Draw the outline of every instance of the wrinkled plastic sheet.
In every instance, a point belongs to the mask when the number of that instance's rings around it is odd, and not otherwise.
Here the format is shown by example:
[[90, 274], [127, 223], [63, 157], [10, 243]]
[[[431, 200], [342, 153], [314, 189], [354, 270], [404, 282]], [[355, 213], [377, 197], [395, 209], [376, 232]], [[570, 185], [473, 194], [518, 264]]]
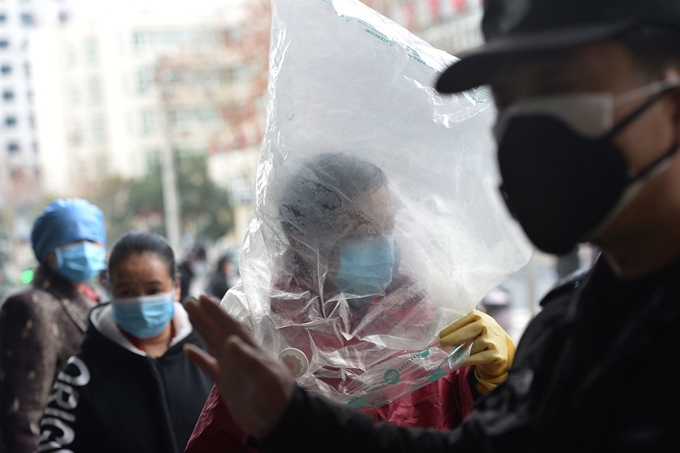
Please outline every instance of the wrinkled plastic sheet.
[[246, 236], [240, 263], [242, 283], [228, 292], [222, 303], [226, 310], [249, 325], [258, 341], [288, 364], [301, 387], [354, 407], [379, 407], [434, 381], [459, 368], [471, 349], [469, 343], [451, 348], [440, 348], [437, 335], [442, 328], [474, 309], [484, 295], [529, 261], [531, 248], [509, 216], [497, 192], [498, 180], [490, 132], [495, 113], [486, 92], [477, 90], [454, 96], [440, 96], [433, 88], [437, 76], [455, 58], [431, 46], [359, 2], [351, 0], [274, 0], [268, 99], [268, 121], [258, 169], [256, 213]]

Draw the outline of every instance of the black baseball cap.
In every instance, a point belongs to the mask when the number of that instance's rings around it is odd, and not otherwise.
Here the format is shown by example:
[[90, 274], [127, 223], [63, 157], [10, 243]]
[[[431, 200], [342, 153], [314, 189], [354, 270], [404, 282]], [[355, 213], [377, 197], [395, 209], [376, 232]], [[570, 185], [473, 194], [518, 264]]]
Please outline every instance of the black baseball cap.
[[460, 55], [460, 59], [443, 72], [437, 81], [436, 88], [440, 93], [455, 93], [471, 89], [488, 83], [499, 68], [500, 63], [512, 58], [548, 52], [617, 37], [642, 25], [658, 26], [663, 28], [680, 30], [680, 0], [486, 0], [482, 28], [486, 44]]

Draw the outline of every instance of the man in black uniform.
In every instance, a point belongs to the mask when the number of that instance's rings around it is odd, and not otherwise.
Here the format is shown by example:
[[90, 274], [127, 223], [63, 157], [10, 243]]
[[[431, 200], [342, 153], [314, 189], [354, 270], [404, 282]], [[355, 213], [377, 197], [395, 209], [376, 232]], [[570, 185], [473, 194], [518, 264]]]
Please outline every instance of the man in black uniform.
[[[594, 449], [619, 452], [680, 451], [680, 381], [676, 370], [680, 354], [680, 161], [677, 157], [680, 132], [680, 0], [486, 0], [483, 27], [487, 44], [466, 54], [438, 79], [437, 90], [449, 94], [490, 84], [499, 113], [495, 130], [504, 199], [532, 242], [546, 253], [567, 254], [578, 243], [590, 242], [603, 252], [595, 267], [552, 291], [542, 302], [543, 309], [529, 325], [520, 342], [507, 381], [486, 397], [458, 430], [446, 432], [401, 429], [387, 424], [374, 426], [372, 420], [298, 389], [284, 368], [207, 298], [188, 304], [193, 324], [206, 339], [214, 359], [192, 351], [188, 352], [218, 384], [235, 420], [252, 436], [253, 443], [263, 451], [386, 452], [569, 452]], [[444, 335], [442, 344], [454, 341]]]

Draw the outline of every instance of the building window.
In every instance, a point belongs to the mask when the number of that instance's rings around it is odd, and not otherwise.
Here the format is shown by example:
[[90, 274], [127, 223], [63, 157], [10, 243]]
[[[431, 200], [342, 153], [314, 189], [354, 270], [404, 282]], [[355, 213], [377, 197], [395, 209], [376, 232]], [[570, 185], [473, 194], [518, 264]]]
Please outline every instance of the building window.
[[149, 51], [159, 52], [177, 50], [182, 48], [201, 49], [213, 49], [220, 43], [220, 35], [211, 31], [175, 30], [141, 30], [133, 32], [132, 41], [134, 51], [138, 53], [143, 53]]
[[142, 68], [137, 70], [137, 93], [142, 94], [146, 93], [150, 89], [154, 82], [154, 70], [151, 68]]
[[0, 13], [0, 24], [3, 24], [7, 22], [7, 15], [4, 13]]
[[89, 82], [89, 89], [90, 99], [91, 103], [97, 105], [101, 103], [103, 98], [102, 93], [101, 80], [97, 77], [92, 77]]
[[2, 98], [3, 96], [3, 100], [8, 101], [12, 101], [14, 98], [14, 92], [11, 90], [4, 90], [3, 93]]
[[171, 110], [169, 113], [169, 126], [174, 130], [187, 130], [193, 127], [204, 127], [206, 126], [217, 127], [221, 125], [221, 119], [217, 113], [213, 108], [206, 106], [202, 107], [190, 108]]
[[94, 64], [98, 63], [99, 59], [98, 43], [95, 38], [91, 38], [86, 41], [85, 46], [85, 54], [87, 59], [90, 64]]
[[7, 151], [11, 154], [17, 153], [20, 149], [19, 144], [15, 141], [11, 141], [7, 143], [6, 147]]
[[5, 49], [9, 48], [9, 40], [4, 38], [1, 38], [0, 41], [0, 49]]
[[0, 73], [4, 75], [7, 75], [11, 74], [12, 70], [12, 68], [10, 65], [4, 64], [0, 66]]
[[76, 86], [72, 86], [71, 89], [70, 98], [71, 96], [71, 102], [73, 106], [77, 106], [80, 105], [81, 99], [81, 94], [80, 89]]
[[95, 143], [100, 144], [105, 143], [107, 138], [105, 122], [103, 118], [99, 116], [94, 118], [92, 125], [92, 132]]
[[35, 18], [33, 14], [29, 12], [25, 12], [21, 14], [21, 21], [23, 25], [28, 26], [33, 26], [35, 23]]
[[141, 117], [140, 132], [142, 136], [147, 136], [159, 129], [160, 125], [160, 119], [158, 113], [155, 111], [146, 110], [141, 113]]
[[145, 43], [146, 34], [142, 32], [137, 32], [133, 33], [133, 48], [134, 46], [136, 52], [141, 52], [146, 42]]
[[7, 128], [11, 128], [16, 126], [17, 124], [17, 120], [15, 116], [6, 116], [5, 119], [5, 125]]
[[145, 151], [146, 163], [146, 173], [152, 173], [158, 170], [161, 164], [161, 156], [159, 151], [152, 150], [154, 151]]

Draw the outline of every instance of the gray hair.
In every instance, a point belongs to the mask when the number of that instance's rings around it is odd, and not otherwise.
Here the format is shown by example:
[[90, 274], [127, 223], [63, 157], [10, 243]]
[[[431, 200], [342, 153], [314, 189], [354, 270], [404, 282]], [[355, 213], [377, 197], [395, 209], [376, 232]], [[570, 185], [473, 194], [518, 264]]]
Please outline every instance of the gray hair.
[[374, 164], [345, 153], [327, 153], [308, 159], [300, 168], [284, 185], [280, 193], [278, 202], [281, 226], [289, 242], [297, 241], [313, 247], [320, 247], [324, 245], [331, 245], [340, 238], [355, 230], [363, 221], [348, 214], [348, 206], [363, 194], [375, 192], [386, 185], [386, 179], [382, 170]]

